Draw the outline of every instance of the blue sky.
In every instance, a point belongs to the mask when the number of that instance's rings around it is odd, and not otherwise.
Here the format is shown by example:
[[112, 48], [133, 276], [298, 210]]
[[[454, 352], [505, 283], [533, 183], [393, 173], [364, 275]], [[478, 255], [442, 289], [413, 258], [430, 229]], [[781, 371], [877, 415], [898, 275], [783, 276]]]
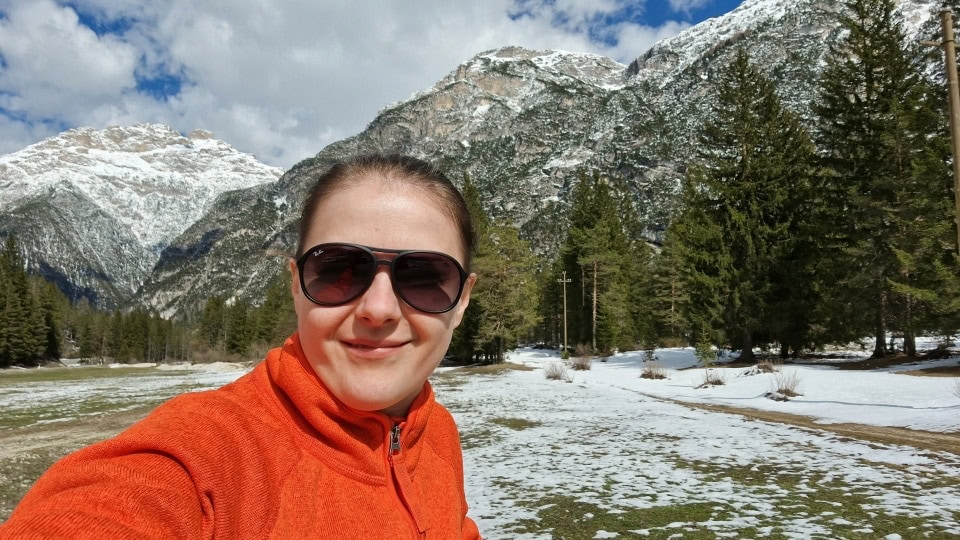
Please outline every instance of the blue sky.
[[673, 36], [701, 20], [734, 10], [741, 0], [487, 0], [475, 2], [368, 0], [352, 3], [306, 0], [162, 0], [0, 0], [0, 153], [8, 153], [72, 127], [159, 122], [186, 133], [199, 127], [274, 166], [288, 167], [335, 141], [359, 132], [385, 106], [427, 88], [476, 53], [507, 45], [597, 53], [628, 63], [659, 40]]

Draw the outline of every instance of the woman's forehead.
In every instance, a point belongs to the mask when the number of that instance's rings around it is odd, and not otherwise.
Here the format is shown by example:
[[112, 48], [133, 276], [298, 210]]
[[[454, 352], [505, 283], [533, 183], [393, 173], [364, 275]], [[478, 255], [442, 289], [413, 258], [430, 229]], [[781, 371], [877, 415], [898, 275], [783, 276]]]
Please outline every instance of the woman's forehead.
[[319, 204], [309, 229], [308, 239], [309, 245], [327, 242], [345, 242], [391, 249], [419, 249], [445, 252], [455, 256], [462, 262], [463, 248], [458, 227], [447, 211], [429, 191], [419, 186], [392, 182], [363, 181], [353, 183], [333, 193]]

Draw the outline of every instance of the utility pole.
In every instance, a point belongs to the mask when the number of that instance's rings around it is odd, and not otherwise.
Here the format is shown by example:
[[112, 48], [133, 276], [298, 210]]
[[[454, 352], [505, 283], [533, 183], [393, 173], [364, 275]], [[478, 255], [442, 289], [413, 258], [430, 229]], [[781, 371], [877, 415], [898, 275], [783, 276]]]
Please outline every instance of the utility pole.
[[563, 278], [556, 281], [563, 284], [563, 351], [561, 357], [565, 356], [568, 350], [567, 345], [567, 303], [566, 284], [571, 282], [571, 279], [567, 278], [567, 273], [564, 269], [563, 273]]
[[923, 44], [941, 47], [944, 51], [947, 78], [948, 82], [948, 93], [950, 109], [950, 121], [953, 155], [953, 164], [955, 207], [955, 221], [957, 228], [957, 248], [960, 253], [960, 82], [958, 82], [958, 72], [956, 54], [956, 47], [953, 26], [953, 11], [948, 8], [940, 11], [942, 31], [942, 43], [923, 41]]

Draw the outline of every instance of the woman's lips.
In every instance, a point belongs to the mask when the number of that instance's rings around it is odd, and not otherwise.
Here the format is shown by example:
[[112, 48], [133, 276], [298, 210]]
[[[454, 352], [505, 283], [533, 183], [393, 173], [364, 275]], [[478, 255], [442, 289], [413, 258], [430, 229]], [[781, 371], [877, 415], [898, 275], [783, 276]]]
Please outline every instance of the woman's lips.
[[355, 354], [367, 357], [387, 356], [396, 352], [409, 342], [393, 341], [350, 340], [344, 340], [343, 343], [346, 348]]

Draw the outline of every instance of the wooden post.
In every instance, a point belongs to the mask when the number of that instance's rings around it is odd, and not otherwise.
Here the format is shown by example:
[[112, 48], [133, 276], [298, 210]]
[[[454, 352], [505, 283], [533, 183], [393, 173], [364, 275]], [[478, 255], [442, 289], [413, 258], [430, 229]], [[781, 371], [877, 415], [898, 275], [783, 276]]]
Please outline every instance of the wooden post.
[[568, 351], [567, 334], [567, 303], [566, 284], [572, 281], [566, 276], [567, 272], [564, 270], [562, 279], [558, 279], [557, 281], [563, 284], [563, 351], [561, 357]]
[[953, 164], [955, 207], [955, 222], [957, 230], [957, 249], [960, 254], [960, 83], [958, 83], [958, 70], [956, 56], [956, 48], [953, 27], [953, 11], [948, 8], [940, 11], [942, 31], [942, 43], [924, 41], [923, 43], [929, 45], [940, 46], [944, 51], [950, 110], [949, 118], [950, 122], [953, 156]]

